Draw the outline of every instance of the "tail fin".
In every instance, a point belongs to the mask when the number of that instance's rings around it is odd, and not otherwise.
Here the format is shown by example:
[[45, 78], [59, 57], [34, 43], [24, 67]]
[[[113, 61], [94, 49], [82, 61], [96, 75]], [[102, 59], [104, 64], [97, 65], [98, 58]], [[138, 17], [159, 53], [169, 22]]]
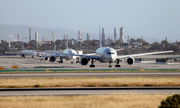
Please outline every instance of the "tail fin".
[[100, 47], [102, 47], [102, 38], [100, 30], [100, 25], [99, 28], [99, 35]]

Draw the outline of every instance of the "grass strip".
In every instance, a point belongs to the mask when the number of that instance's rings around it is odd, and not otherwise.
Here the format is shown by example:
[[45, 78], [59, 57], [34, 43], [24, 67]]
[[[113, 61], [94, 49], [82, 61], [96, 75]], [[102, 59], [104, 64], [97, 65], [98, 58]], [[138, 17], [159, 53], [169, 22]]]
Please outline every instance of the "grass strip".
[[58, 77], [60, 78], [31, 78], [13, 79], [0, 79], [0, 88], [21, 88], [40, 87], [135, 87], [146, 86], [144, 87], [151, 86], [180, 86], [180, 77], [107, 77], [103, 78], [91, 77], [92, 78], [84, 77], [77, 78], [69, 77], [64, 78]]
[[171, 96], [167, 94], [160, 95], [160, 94], [149, 95], [147, 94], [114, 94], [110, 95], [96, 95], [76, 96], [29, 96], [9, 97], [0, 97], [0, 107], [3, 108], [48, 108], [55, 108], [59, 107], [64, 108], [156, 108], [161, 105], [160, 104], [161, 101], [167, 98], [167, 96]]

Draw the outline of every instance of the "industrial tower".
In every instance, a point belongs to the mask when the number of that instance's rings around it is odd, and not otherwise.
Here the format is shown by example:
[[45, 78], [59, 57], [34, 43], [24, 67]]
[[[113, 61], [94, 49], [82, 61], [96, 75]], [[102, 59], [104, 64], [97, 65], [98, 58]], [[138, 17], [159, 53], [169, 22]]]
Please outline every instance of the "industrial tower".
[[82, 42], [82, 30], [78, 30], [78, 41]]
[[105, 42], [105, 37], [104, 28], [102, 28], [102, 42], [103, 46]]
[[116, 41], [117, 33], [116, 32], [116, 28], [114, 26], [114, 41]]
[[122, 26], [120, 29], [120, 40], [124, 43], [125, 43], [124, 34], [124, 28]]
[[32, 30], [33, 29], [29, 28], [29, 43], [32, 39]]

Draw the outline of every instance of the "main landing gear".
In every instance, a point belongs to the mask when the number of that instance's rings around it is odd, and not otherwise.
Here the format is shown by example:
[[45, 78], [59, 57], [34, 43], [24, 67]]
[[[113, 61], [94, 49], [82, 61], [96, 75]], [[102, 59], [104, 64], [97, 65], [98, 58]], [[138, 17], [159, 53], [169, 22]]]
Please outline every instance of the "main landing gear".
[[76, 63], [80, 63], [79, 59], [78, 57]]
[[59, 63], [63, 63], [63, 61], [61, 57]]
[[95, 64], [95, 60], [93, 59], [92, 58], [90, 67], [95, 67], [94, 62]]
[[117, 59], [116, 61], [117, 65], [114, 66], [116, 67], [120, 67], [119, 62], [121, 60]]

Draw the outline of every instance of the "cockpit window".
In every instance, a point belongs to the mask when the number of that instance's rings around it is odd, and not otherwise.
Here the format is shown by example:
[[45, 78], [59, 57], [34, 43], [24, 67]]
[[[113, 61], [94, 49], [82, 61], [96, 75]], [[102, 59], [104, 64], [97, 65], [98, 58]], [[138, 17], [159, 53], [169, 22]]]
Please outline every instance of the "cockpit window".
[[107, 54], [116, 54], [114, 53], [108, 52]]

